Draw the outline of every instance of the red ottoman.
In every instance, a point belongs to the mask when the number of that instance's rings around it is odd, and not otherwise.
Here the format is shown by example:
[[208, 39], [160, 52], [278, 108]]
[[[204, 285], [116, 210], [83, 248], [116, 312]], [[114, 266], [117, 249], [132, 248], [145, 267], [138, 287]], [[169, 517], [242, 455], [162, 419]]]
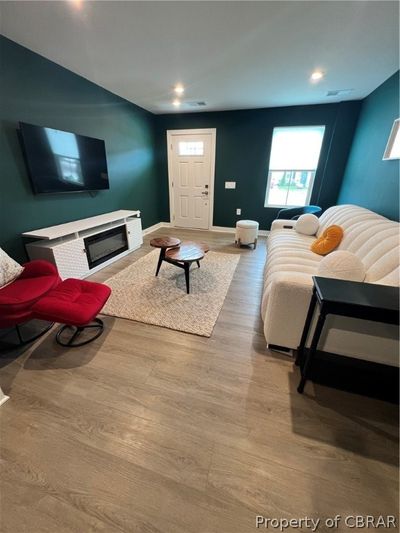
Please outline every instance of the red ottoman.
[[[35, 319], [48, 320], [64, 324], [58, 332], [56, 336], [57, 342], [64, 346], [72, 347], [81, 346], [94, 340], [100, 336], [103, 330], [103, 323], [100, 319], [96, 317], [103, 307], [111, 293], [111, 289], [107, 286], [103, 284], [75, 279], [66, 279], [42, 298], [37, 301], [31, 309]], [[81, 342], [74, 342], [83, 330], [94, 327], [96, 333], [88, 339]], [[63, 332], [68, 328], [73, 328], [73, 333], [68, 340], [64, 341], [62, 337]]]

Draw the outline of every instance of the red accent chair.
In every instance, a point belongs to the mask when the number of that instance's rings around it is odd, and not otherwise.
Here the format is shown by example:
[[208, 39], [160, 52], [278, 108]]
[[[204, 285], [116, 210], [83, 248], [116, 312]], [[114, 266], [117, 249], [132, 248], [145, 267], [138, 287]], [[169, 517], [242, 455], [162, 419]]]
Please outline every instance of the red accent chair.
[[34, 260], [23, 265], [25, 269], [20, 276], [11, 283], [0, 289], [0, 329], [15, 327], [19, 338], [20, 344], [31, 342], [47, 331], [49, 328], [32, 338], [24, 340], [22, 338], [21, 332], [18, 326], [34, 318], [32, 311], [32, 306], [49, 291], [57, 286], [61, 281], [56, 267], [52, 264], [43, 260]]

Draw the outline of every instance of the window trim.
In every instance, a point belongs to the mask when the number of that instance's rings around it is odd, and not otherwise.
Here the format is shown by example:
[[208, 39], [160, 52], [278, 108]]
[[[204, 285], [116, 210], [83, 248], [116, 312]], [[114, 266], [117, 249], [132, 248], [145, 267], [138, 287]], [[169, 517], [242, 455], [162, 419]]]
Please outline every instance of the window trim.
[[[271, 144], [269, 156], [269, 161], [271, 157], [273, 139], [274, 135], [274, 130], [281, 128], [312, 128], [319, 127], [324, 128], [321, 145], [320, 151], [316, 168], [311, 170], [312, 169], [301, 169], [301, 171], [310, 172], [314, 173], [312, 180], [308, 189], [304, 206], [310, 205], [311, 198], [314, 185], [319, 165], [320, 165], [320, 158], [325, 137], [326, 131], [326, 124], [313, 124], [309, 125], [278, 126], [274, 126], [272, 132]], [[283, 205], [275, 204], [268, 204], [267, 201], [268, 195], [270, 188], [270, 184], [272, 176], [272, 172], [279, 171], [287, 171], [292, 169], [275, 169], [271, 171], [269, 167], [270, 160], [268, 163], [268, 174], [267, 183], [265, 191], [264, 204], [264, 208], [284, 208], [303, 207], [296, 204], [287, 204]]]

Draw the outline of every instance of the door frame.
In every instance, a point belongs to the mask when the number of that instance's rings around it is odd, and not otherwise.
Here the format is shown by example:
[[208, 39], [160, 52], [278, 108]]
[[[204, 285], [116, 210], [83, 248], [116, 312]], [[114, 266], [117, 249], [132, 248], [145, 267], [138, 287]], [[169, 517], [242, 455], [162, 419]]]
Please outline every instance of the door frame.
[[175, 210], [173, 189], [172, 182], [172, 163], [171, 159], [172, 151], [172, 139], [174, 135], [178, 136], [183, 135], [210, 135], [210, 145], [211, 171], [209, 187], [209, 193], [208, 198], [209, 204], [208, 231], [212, 228], [213, 225], [214, 197], [215, 167], [216, 151], [216, 128], [208, 128], [206, 129], [191, 129], [167, 130], [167, 149], [168, 171], [169, 202], [170, 222], [171, 226], [175, 228]]

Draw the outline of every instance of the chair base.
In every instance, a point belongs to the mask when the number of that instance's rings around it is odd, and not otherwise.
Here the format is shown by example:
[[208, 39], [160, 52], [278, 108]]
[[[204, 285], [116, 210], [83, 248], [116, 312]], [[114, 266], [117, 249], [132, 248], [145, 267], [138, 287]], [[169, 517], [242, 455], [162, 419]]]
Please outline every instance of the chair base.
[[[79, 326], [63, 325], [59, 330], [56, 335], [56, 342], [60, 345], [66, 347], [79, 347], [87, 344], [95, 340], [102, 334], [104, 327], [103, 321], [99, 318], [95, 318], [91, 323], [84, 326]], [[90, 328], [95, 328], [95, 333], [90, 338], [80, 342], [74, 342], [84, 330], [88, 329]], [[72, 329], [74, 330], [70, 338], [66, 341], [62, 340], [61, 335], [68, 329]]]

